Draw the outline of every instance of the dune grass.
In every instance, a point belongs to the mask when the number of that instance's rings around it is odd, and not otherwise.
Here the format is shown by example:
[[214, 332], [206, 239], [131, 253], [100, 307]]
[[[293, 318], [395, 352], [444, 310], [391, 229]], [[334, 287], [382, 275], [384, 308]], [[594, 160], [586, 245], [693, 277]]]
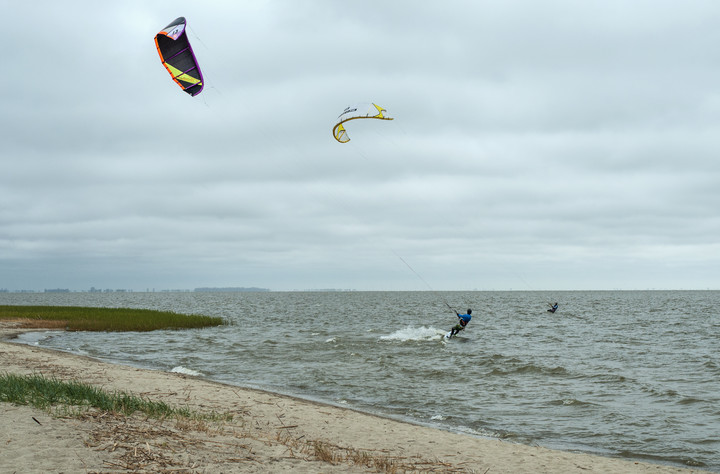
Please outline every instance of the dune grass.
[[0, 320], [10, 320], [18, 322], [20, 327], [34, 327], [61, 328], [73, 331], [149, 331], [161, 329], [185, 329], [218, 326], [224, 324], [223, 318], [198, 315], [189, 315], [166, 311], [143, 309], [119, 308], [102, 308], [59, 306], [20, 306], [0, 305]]
[[46, 410], [59, 405], [65, 405], [94, 408], [107, 412], [129, 416], [137, 412], [142, 413], [153, 418], [179, 418], [219, 420], [223, 419], [227, 420], [232, 419], [232, 415], [212, 414], [199, 414], [183, 407], [173, 407], [163, 402], [153, 401], [123, 392], [108, 392], [90, 385], [74, 381], [67, 382], [54, 379], [49, 379], [41, 375], [31, 375], [21, 376], [7, 373], [0, 376], [0, 402], [7, 402], [19, 405], [27, 405]]
[[[231, 412], [201, 412], [156, 401], [119, 391], [109, 392], [97, 387], [76, 381], [63, 381], [38, 375], [21, 375], [6, 373], [0, 375], [0, 402], [32, 406], [62, 418], [103, 419], [102, 423], [96, 422], [87, 445], [98, 446], [102, 439], [109, 450], [128, 453], [123, 471], [160, 472], [187, 471], [185, 456], [175, 460], [169, 456], [156, 454], [165, 451], [187, 453], [188, 447], [211, 446], [212, 453], [227, 454], [228, 463], [254, 459], [250, 448], [243, 442], [239, 444], [210, 440], [213, 436], [230, 434], [239, 440], [257, 440], [268, 446], [278, 443], [285, 446], [289, 457], [305, 460], [316, 460], [338, 467], [332, 470], [342, 470], [342, 465], [363, 466], [370, 470], [392, 474], [400, 472], [467, 472], [437, 460], [389, 456], [385, 453], [360, 450], [288, 432], [293, 426], [282, 425], [271, 428], [270, 424], [256, 422], [247, 425], [243, 415], [238, 418]], [[156, 425], [143, 424], [150, 418], [162, 421], [174, 420], [176, 429], [158, 430]], [[238, 459], [238, 449], [250, 450], [250, 455]], [[189, 431], [206, 433], [205, 437], [194, 437]], [[267, 425], [268, 431], [255, 429]], [[222, 450], [229, 445], [230, 451]]]

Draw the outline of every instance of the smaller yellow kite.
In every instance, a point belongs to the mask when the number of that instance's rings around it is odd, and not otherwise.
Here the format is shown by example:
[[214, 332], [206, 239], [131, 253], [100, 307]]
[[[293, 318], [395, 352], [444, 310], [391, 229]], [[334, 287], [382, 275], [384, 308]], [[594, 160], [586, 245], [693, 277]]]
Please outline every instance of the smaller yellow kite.
[[392, 120], [394, 119], [385, 115], [386, 111], [384, 108], [373, 103], [366, 103], [346, 108], [339, 117], [333, 129], [333, 135], [336, 140], [341, 143], [346, 143], [350, 141], [346, 131], [343, 125], [345, 122], [356, 119], [367, 118], [371, 118], [385, 120]]

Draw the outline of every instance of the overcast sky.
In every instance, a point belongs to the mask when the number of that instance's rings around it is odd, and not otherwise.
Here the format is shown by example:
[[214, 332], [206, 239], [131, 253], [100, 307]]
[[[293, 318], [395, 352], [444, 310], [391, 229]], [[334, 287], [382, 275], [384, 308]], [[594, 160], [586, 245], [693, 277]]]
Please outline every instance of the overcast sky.
[[[720, 289], [720, 3], [716, 1], [405, 1], [270, 0], [213, 2], [181, 1], [1, 1], [0, 198], [0, 289], [178, 288], [256, 286], [274, 289], [351, 288], [361, 290], [403, 290]], [[205, 90], [193, 99], [172, 82], [155, 49], [154, 35], [180, 15], [188, 20], [190, 40], [205, 77]], [[337, 143], [330, 132], [338, 115], [349, 105], [371, 101], [383, 106], [395, 121], [357, 120], [347, 124], [350, 143]]]

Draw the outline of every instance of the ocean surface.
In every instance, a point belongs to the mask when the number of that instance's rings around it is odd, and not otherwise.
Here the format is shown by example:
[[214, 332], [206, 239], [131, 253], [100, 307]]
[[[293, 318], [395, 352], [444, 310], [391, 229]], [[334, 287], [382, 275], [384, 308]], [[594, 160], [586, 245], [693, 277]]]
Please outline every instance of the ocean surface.
[[[199, 330], [132, 333], [41, 332], [23, 335], [23, 342], [95, 357], [106, 361], [159, 370], [182, 372], [234, 385], [269, 390], [480, 437], [500, 438], [506, 441], [635, 460], [720, 471], [720, 291], [590, 291], [556, 292], [513, 291], [509, 292], [291, 292], [225, 293], [72, 293], [0, 294], [0, 304], [58, 305], [145, 308], [219, 316], [228, 321], [226, 326]], [[441, 337], [457, 320], [445, 303], [462, 312], [472, 307], [474, 318], [460, 337], [444, 343]], [[547, 303], [557, 301], [560, 307], [556, 314], [546, 313]]]

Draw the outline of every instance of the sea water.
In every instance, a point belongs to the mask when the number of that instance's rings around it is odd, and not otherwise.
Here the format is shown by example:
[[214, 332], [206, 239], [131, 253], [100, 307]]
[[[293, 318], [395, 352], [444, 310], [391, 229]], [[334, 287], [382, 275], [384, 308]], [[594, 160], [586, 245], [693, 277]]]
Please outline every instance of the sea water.
[[[720, 471], [720, 291], [634, 291], [514, 292], [408, 292], [84, 293], [0, 294], [0, 304], [62, 305], [146, 308], [223, 317], [228, 325], [197, 330], [132, 333], [42, 332], [23, 335], [21, 341], [133, 366], [184, 373], [239, 386], [270, 390], [461, 433], [551, 448]], [[457, 321], [448, 304], [459, 312], [473, 308], [473, 320], [457, 338], [445, 342], [442, 337]], [[561, 308], [554, 314], [547, 312], [547, 303], [558, 301]]]

